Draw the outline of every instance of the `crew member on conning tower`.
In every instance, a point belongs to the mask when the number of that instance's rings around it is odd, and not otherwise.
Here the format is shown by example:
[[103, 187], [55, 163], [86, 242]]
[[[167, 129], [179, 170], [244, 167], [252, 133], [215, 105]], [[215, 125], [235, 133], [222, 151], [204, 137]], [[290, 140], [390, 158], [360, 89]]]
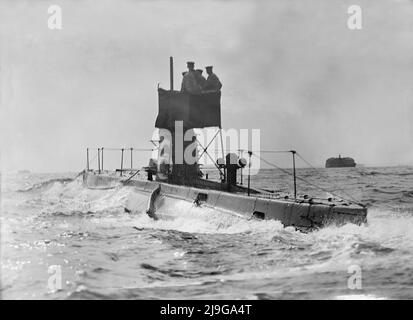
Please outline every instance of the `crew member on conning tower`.
[[207, 66], [206, 69], [208, 76], [206, 85], [204, 89], [208, 91], [220, 91], [222, 87], [222, 85], [218, 77], [212, 72], [213, 66]]
[[203, 71], [202, 69], [196, 69], [197, 81], [201, 88], [201, 89], [205, 89], [206, 85], [207, 85], [207, 81], [205, 77], [202, 75]]
[[[182, 79], [181, 88], [181, 92], [183, 92], [184, 91], [183, 86], [183, 81]], [[187, 73], [187, 71], [183, 71], [182, 73], [182, 77], [184, 77]]]
[[181, 89], [181, 92], [184, 92], [194, 94], [199, 94], [202, 92], [202, 88], [198, 82], [198, 76], [199, 78], [198, 72], [194, 70], [195, 63], [193, 62], [187, 62], [188, 71], [183, 77]]

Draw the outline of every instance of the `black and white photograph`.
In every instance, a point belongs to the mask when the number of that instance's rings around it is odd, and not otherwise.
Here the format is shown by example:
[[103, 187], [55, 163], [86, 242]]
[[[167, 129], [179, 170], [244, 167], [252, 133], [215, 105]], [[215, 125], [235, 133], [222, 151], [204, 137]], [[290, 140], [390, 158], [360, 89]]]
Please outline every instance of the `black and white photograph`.
[[225, 316], [248, 317], [258, 313], [258, 300], [413, 300], [413, 0], [206, 0], [202, 1], [96, 0], [0, 0], [0, 300], [158, 300], [158, 305], [147, 305], [156, 316], [189, 318]]

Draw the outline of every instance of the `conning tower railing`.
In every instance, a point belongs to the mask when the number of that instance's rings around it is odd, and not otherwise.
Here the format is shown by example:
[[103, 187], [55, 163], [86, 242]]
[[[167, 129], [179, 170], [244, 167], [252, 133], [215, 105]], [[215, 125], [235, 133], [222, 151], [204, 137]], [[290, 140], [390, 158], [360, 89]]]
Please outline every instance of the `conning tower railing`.
[[[91, 168], [91, 164], [96, 158], [97, 162], [97, 170], [100, 174], [104, 169], [104, 156], [106, 151], [113, 152], [119, 152], [119, 156], [120, 164], [119, 168], [115, 168], [115, 172], [119, 172], [121, 177], [125, 171], [132, 172], [140, 171], [141, 169], [134, 168], [134, 153], [139, 152], [152, 152], [158, 149], [153, 148], [146, 148], [148, 149], [130, 147], [126, 148], [127, 147], [121, 148], [114, 148], [100, 147], [96, 148], [86, 148], [86, 171], [96, 171]], [[129, 158], [130, 167], [125, 167], [125, 162], [128, 155]], [[92, 151], [96, 152], [94, 157], [90, 160], [90, 155]]]

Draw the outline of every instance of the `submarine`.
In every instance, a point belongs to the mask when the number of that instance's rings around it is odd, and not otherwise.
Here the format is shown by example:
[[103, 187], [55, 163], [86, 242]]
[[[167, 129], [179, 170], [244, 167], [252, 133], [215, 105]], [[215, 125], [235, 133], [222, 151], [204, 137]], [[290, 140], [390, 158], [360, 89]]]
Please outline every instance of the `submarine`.
[[[294, 192], [288, 195], [276, 193], [252, 187], [250, 183], [250, 174], [247, 175], [249, 185], [245, 186], [237, 180], [237, 172], [242, 169], [250, 171], [252, 150], [248, 151], [249, 161], [240, 157], [235, 153], [229, 153], [215, 161], [214, 165], [219, 173], [219, 181], [209, 180], [202, 175], [199, 163], [180, 162], [175, 146], [179, 145], [185, 148], [195, 141], [184, 140], [182, 135], [176, 133], [176, 122], [182, 123], [185, 131], [197, 128], [218, 127], [221, 131], [221, 90], [192, 94], [173, 90], [173, 58], [170, 56], [170, 90], [157, 87], [158, 101], [158, 114], [154, 127], [171, 133], [169, 161], [165, 161], [164, 149], [159, 146], [167, 140], [160, 140], [158, 146], [158, 160], [151, 159], [147, 168], [132, 169], [132, 147], [131, 151], [131, 168], [124, 168], [124, 152], [129, 149], [121, 148], [121, 159], [120, 168], [111, 171], [103, 169], [103, 148], [98, 148], [98, 169], [91, 169], [89, 161], [89, 147], [86, 151], [87, 155], [86, 168], [81, 172], [84, 186], [91, 189], [103, 189], [121, 186], [133, 186], [138, 195], [135, 201], [146, 207], [146, 214], [153, 219], [159, 219], [157, 212], [162, 206], [172, 205], [178, 201], [186, 201], [197, 207], [211, 208], [219, 212], [232, 214], [247, 219], [278, 220], [286, 227], [293, 227], [300, 231], [307, 232], [333, 224], [338, 225], [349, 223], [360, 225], [367, 222], [367, 208], [363, 204], [337, 197], [329, 197], [324, 199], [298, 194], [296, 189], [295, 150], [290, 151], [293, 157]], [[202, 150], [207, 153], [208, 146]], [[143, 171], [144, 178], [140, 177]]]

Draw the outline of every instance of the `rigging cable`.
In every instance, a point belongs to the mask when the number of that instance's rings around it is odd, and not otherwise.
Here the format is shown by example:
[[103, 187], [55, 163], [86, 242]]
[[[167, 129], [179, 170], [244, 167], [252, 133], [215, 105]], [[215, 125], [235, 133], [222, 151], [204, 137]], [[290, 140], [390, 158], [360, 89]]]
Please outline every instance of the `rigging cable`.
[[[310, 163], [301, 156], [301, 154], [297, 153], [297, 156], [304, 162], [309, 166], [322, 178], [327, 182], [329, 182], [329, 180], [327, 176], [322, 174], [321, 172]], [[334, 184], [334, 190], [340, 191], [354, 202], [357, 204], [360, 204], [359, 201], [352, 196], [346, 192], [345, 192], [343, 188], [337, 188], [336, 184], [335, 186]]]
[[[312, 183], [301, 177], [297, 176], [297, 180], [298, 179], [324, 192], [331, 194], [336, 197], [340, 199], [348, 201], [348, 202], [358, 204], [363, 206], [363, 205], [354, 200], [350, 199], [347, 199], [328, 190], [313, 183]], [[278, 169], [283, 172], [289, 175], [293, 175], [290, 172], [280, 167], [275, 164], [270, 162], [254, 153], [251, 153], [255, 156], [260, 160], [267, 164], [268, 165]]]

